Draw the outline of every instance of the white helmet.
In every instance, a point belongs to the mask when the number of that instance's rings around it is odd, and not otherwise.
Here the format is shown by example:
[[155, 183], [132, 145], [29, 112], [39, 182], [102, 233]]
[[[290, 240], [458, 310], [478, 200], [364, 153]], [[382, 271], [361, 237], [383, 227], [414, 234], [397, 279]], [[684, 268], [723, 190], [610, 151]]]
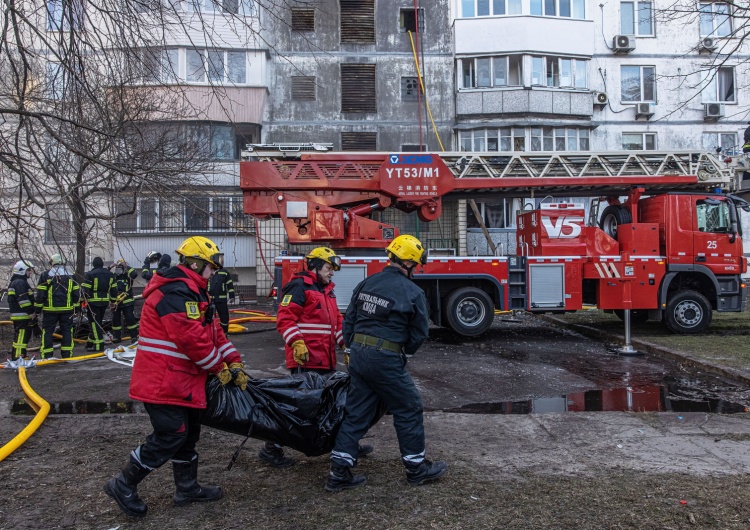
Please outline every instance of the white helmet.
[[13, 274], [24, 275], [29, 268], [34, 273], [34, 267], [32, 263], [24, 260], [18, 260], [13, 267]]

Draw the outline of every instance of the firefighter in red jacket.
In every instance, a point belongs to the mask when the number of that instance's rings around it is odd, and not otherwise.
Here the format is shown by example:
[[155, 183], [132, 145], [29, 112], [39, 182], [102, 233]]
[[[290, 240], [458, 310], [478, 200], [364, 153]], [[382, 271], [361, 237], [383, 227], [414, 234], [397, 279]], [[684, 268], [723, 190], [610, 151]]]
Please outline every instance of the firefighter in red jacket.
[[[334, 292], [334, 285], [331, 280], [335, 271], [340, 270], [341, 260], [331, 248], [319, 247], [312, 250], [306, 257], [307, 270], [298, 273], [283, 287], [281, 301], [277, 314], [277, 328], [286, 345], [286, 366], [292, 371], [307, 371], [328, 374], [336, 370], [336, 346], [343, 348], [342, 316], [339, 310]], [[296, 460], [284, 456], [283, 449], [277, 444], [267, 442], [258, 455], [261, 460], [277, 468], [293, 466]], [[363, 456], [372, 452], [372, 446], [362, 445], [358, 456]]]
[[141, 331], [130, 384], [130, 398], [143, 401], [154, 430], [144, 443], [131, 452], [129, 460], [120, 473], [105, 484], [104, 491], [115, 500], [128, 516], [144, 517], [148, 506], [138, 497], [137, 486], [150, 472], [172, 459], [176, 489], [173, 501], [178, 507], [193, 502], [219, 500], [222, 496], [221, 487], [201, 486], [197, 481], [198, 456], [195, 447], [200, 435], [200, 413], [206, 406], [205, 384], [208, 374], [215, 374], [224, 385], [231, 382], [245, 389], [247, 381], [240, 355], [222, 331], [218, 319], [213, 318], [213, 308], [207, 290], [208, 281], [213, 273], [222, 267], [223, 255], [210, 239], [195, 235], [185, 240], [176, 251], [180, 258], [180, 264], [151, 279], [143, 294], [145, 302], [141, 314]]

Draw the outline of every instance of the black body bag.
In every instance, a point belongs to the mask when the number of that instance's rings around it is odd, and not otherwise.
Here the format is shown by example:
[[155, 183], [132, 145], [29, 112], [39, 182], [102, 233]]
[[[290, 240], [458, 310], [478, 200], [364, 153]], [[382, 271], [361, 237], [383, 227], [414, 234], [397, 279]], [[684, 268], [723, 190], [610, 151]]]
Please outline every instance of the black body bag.
[[[201, 414], [201, 424], [220, 430], [279, 444], [299, 451], [308, 456], [317, 456], [328, 453], [333, 449], [337, 433], [342, 423], [350, 377], [344, 372], [335, 372], [324, 376], [311, 371], [274, 379], [250, 379], [245, 391], [232, 384], [222, 386], [216, 377], [209, 377], [206, 385], [207, 407]], [[383, 416], [385, 409], [382, 403], [369, 425], [374, 425]]]

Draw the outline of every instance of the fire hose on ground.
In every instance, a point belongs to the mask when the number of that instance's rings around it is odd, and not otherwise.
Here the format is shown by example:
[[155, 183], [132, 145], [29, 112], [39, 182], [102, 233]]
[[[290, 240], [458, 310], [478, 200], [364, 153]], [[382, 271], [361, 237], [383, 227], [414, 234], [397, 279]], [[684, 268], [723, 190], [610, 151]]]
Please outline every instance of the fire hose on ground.
[[[40, 427], [50, 412], [50, 404], [37, 394], [29, 384], [26, 375], [26, 367], [32, 367], [72, 362], [76, 362], [105, 357], [121, 364], [132, 365], [132, 360], [135, 356], [136, 345], [118, 347], [108, 351], [81, 356], [60, 359], [56, 358], [43, 360], [29, 360], [21, 359], [0, 364], [0, 369], [18, 369], [19, 381], [27, 399], [31, 401], [36, 412], [34, 419], [18, 434], [9, 442], [0, 448], [0, 461], [5, 459], [28, 440]], [[232, 310], [232, 314], [248, 315], [230, 319], [230, 333], [241, 333], [248, 330], [238, 323], [243, 322], [275, 322], [276, 317], [268, 313], [260, 311]], [[79, 343], [86, 343], [86, 339], [73, 339]], [[0, 321], [0, 324], [12, 324], [12, 321]], [[61, 338], [60, 334], [53, 334], [53, 337]], [[267, 331], [274, 328], [260, 331]]]

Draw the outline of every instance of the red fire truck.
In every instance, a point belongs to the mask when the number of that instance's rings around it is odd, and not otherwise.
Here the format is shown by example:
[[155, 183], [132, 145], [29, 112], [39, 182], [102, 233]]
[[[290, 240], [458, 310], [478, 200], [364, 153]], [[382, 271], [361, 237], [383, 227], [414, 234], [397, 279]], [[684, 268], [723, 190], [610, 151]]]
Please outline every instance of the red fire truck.
[[[740, 276], [746, 272], [738, 208], [749, 209], [748, 203], [730, 193], [734, 186], [732, 172], [710, 153], [692, 152], [536, 153], [332, 153], [258, 146], [240, 166], [245, 212], [259, 218], [281, 218], [290, 244], [318, 244], [332, 247], [342, 254], [342, 270], [336, 273], [337, 294], [344, 309], [357, 282], [387, 265], [382, 250], [400, 232], [372, 217], [374, 212], [391, 207], [417, 214], [422, 221], [433, 221], [442, 213], [442, 198], [546, 195], [568, 197], [600, 197], [607, 205], [599, 216], [598, 205], [586, 217], [584, 208], [568, 201], [543, 203], [536, 209], [519, 212], [517, 219], [517, 250], [514, 255], [431, 257], [413, 279], [426, 292], [432, 322], [468, 337], [486, 332], [494, 317], [494, 309], [539, 312], [570, 312], [591, 304], [637, 321], [661, 320], [675, 333], [699, 333], [711, 323], [712, 311], [744, 311], [747, 292]], [[281, 286], [304, 265], [301, 257], [277, 257], [275, 285]]]

